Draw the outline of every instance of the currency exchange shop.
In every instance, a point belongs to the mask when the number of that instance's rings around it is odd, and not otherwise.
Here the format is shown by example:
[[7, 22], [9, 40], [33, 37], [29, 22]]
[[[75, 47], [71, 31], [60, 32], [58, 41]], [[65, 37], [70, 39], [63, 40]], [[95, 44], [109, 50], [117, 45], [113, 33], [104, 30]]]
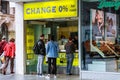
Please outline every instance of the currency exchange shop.
[[[33, 52], [32, 47], [33, 49], [34, 44], [39, 38], [41, 34], [44, 34], [45, 36], [45, 45], [49, 39], [50, 34], [51, 35], [54, 35], [55, 40], [59, 43], [59, 47], [60, 51], [59, 52], [59, 56], [57, 59], [57, 67], [58, 67], [57, 71], [58, 73], [62, 73], [66, 74], [66, 54], [65, 49], [64, 47], [66, 43], [67, 43], [70, 36], [74, 39], [76, 38], [75, 44], [76, 48], [76, 52], [74, 54], [75, 56], [73, 64], [73, 73], [75, 74], [79, 74], [79, 64], [78, 47], [78, 18], [77, 11], [78, 13], [77, 4], [77, 0], [72, 0], [68, 2], [67, 0], [63, 1], [55, 1], [41, 2], [25, 3], [24, 6], [24, 16], [26, 32], [26, 55], [27, 53], [26, 60], [26, 73], [31, 74], [32, 74], [36, 73], [37, 57]], [[46, 63], [46, 59], [45, 57], [44, 64], [44, 73], [47, 73], [48, 68], [47, 70], [48, 64]]]
[[[15, 61], [17, 62], [20, 60], [25, 60], [18, 64], [16, 65], [23, 65], [20, 72], [19, 67], [16, 67], [16, 71], [19, 73], [36, 74], [36, 71], [37, 57], [33, 52], [32, 50], [34, 43], [38, 40], [40, 35], [43, 34], [45, 35], [45, 42], [46, 44], [49, 39], [50, 34], [54, 35], [56, 40], [59, 44], [60, 51], [59, 52], [59, 56], [57, 60], [57, 73], [61, 74], [65, 74], [66, 70], [66, 56], [64, 46], [68, 40], [70, 36], [74, 39], [75, 38], [77, 39], [75, 44], [76, 46], [76, 51], [74, 54], [75, 56], [73, 64], [73, 74], [79, 74], [83, 78], [88, 78], [92, 79], [103, 78], [103, 79], [112, 78], [111, 74], [116, 73], [114, 74], [119, 74], [120, 68], [120, 28], [119, 30], [120, 24], [120, 1], [118, 0], [65, 0], [47, 0], [35, 1], [31, 2], [27, 1], [23, 3], [16, 3], [17, 7], [16, 12], [16, 20], [18, 28], [16, 28], [16, 42], [23, 41], [19, 44], [15, 45], [20, 49], [17, 49], [17, 53], [20, 53], [15, 55], [18, 59]], [[47, 73], [47, 65], [46, 60], [45, 58], [44, 65], [44, 73]], [[24, 21], [19, 21], [19, 19], [23, 20]], [[24, 53], [21, 57], [21, 53]], [[107, 76], [105, 77], [101, 77], [105, 75]], [[20, 31], [24, 32], [22, 33], [22, 35]], [[23, 18], [21, 17], [19, 16], [23, 16]], [[21, 39], [18, 38], [21, 37]], [[19, 12], [22, 11], [24, 12]]]

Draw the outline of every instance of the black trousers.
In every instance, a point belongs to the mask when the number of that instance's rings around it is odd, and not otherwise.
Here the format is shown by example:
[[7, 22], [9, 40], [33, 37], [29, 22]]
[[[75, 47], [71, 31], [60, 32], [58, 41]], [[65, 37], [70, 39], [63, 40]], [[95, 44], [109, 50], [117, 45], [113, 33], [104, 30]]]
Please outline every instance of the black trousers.
[[56, 63], [56, 58], [48, 58], [48, 74], [52, 74], [56, 75], [57, 70]]

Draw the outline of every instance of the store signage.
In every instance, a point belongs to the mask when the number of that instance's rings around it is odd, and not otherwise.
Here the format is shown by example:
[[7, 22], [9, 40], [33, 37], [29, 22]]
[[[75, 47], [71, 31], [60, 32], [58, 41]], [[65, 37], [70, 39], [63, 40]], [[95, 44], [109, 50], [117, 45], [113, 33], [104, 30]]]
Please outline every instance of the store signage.
[[116, 11], [117, 10], [118, 10], [120, 6], [120, 1], [116, 0], [112, 1], [100, 0], [99, 0], [100, 2], [99, 6], [97, 7], [101, 9], [103, 8], [114, 7]]
[[51, 18], [55, 18], [70, 17], [76, 17], [77, 15], [77, 0], [73, 0], [67, 1], [69, 0], [66, 0], [62, 1], [56, 1], [42, 2], [27, 3], [24, 4], [24, 20], [39, 19]]

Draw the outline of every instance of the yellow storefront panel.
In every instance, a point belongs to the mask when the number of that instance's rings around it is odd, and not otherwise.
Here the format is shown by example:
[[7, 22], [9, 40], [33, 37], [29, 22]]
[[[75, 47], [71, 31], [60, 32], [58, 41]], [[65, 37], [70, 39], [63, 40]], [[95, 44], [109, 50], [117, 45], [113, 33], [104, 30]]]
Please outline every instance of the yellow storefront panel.
[[56, 1], [42, 2], [27, 3], [24, 4], [24, 20], [28, 20], [39, 19], [56, 18], [69, 17], [76, 17], [77, 15], [77, 0], [71, 0], [67, 1], [69, 0], [66, 0], [62, 1]]
[[26, 37], [26, 50], [28, 55], [29, 53], [29, 56], [27, 57], [31, 58], [33, 53], [33, 49], [32, 51], [34, 44], [34, 30], [31, 26], [30, 28], [28, 24], [27, 26]]
[[[58, 56], [57, 61], [57, 65], [60, 66], [66, 66], [67, 64], [66, 53], [59, 53]], [[74, 55], [73, 66], [76, 67], [80, 64], [79, 63], [78, 53], [74, 53]], [[44, 64], [46, 65], [47, 63], [46, 62], [46, 58], [45, 56]]]

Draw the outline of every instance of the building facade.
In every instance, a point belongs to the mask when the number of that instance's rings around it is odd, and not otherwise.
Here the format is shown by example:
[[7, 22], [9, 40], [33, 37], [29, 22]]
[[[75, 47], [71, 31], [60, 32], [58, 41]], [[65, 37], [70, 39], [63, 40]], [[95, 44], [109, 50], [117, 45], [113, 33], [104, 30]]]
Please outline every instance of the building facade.
[[[6, 36], [6, 37], [8, 41], [11, 37], [15, 38], [15, 31], [14, 18], [14, 12], [13, 14], [14, 8], [12, 7], [10, 7], [10, 3], [7, 1], [5, 1], [1, 0], [0, 3], [0, 41], [2, 37], [2, 36]], [[5, 5], [6, 5], [6, 6], [5, 7]]]
[[[25, 0], [21, 2], [16, 2], [16, 8], [15, 19], [17, 27], [16, 30], [16, 62], [16, 73], [21, 74], [26, 74], [24, 73], [33, 74], [37, 71], [35, 71], [36, 57], [32, 51], [32, 47], [36, 41], [39, 37], [40, 34], [45, 34], [45, 41], [47, 42], [49, 39], [49, 35], [51, 34], [55, 35], [56, 42], [57, 41], [58, 41], [60, 49], [59, 57], [57, 61], [58, 69], [58, 73], [60, 73], [64, 74], [65, 72], [66, 63], [64, 45], [69, 37], [70, 36], [74, 39], [75, 36], [77, 36], [78, 41], [76, 41], [76, 50], [75, 57], [73, 65], [73, 70], [74, 74], [79, 74], [83, 78], [97, 79], [101, 78], [106, 79], [112, 79], [112, 78], [111, 74], [116, 75], [116, 80], [120, 76], [115, 74], [119, 74], [119, 49], [120, 51], [119, 44], [119, 29], [120, 21], [119, 17], [120, 17], [119, 11], [120, 13], [119, 5], [120, 1], [106, 0], [70, 0], [68, 3], [68, 0], [41, 0], [39, 1], [35, 0], [27, 1]], [[44, 66], [46, 67], [47, 65], [44, 61]], [[106, 77], [102, 77], [105, 76], [106, 74]], [[13, 0], [8, 0], [11, 1]]]

